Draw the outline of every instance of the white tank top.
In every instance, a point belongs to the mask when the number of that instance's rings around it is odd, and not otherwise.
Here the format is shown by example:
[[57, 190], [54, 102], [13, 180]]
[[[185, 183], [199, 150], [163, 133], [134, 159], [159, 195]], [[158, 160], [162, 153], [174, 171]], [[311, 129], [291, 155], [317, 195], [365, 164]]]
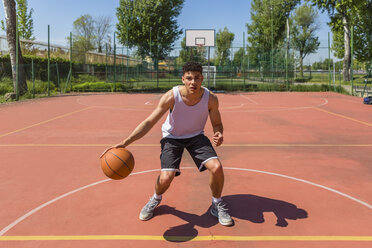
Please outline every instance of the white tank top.
[[190, 138], [200, 134], [204, 134], [204, 129], [209, 113], [208, 109], [209, 93], [209, 89], [202, 87], [204, 91], [203, 95], [200, 101], [196, 104], [192, 106], [186, 105], [183, 101], [181, 95], [179, 91], [179, 86], [175, 86], [173, 89], [174, 98], [175, 102], [172, 110], [168, 114], [166, 121], [162, 124], [162, 131], [163, 137], [179, 139], [184, 138]]

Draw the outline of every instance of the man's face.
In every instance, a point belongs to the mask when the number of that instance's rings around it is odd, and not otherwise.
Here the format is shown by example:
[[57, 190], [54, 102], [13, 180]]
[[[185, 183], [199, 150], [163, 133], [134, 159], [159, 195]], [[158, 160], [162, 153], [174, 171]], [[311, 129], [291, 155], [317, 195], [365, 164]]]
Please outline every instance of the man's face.
[[185, 72], [182, 78], [182, 82], [183, 82], [187, 89], [190, 93], [193, 93], [199, 90], [200, 90], [203, 80], [203, 76], [200, 72], [196, 71], [187, 71], [189, 72]]

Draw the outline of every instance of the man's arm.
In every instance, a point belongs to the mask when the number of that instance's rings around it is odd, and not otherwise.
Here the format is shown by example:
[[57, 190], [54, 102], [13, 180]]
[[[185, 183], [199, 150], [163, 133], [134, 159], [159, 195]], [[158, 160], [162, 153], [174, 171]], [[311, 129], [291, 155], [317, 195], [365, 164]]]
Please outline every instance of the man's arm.
[[131, 134], [124, 140], [120, 143], [111, 147], [106, 149], [101, 155], [101, 157], [109, 150], [113, 148], [125, 147], [129, 145], [135, 141], [141, 138], [151, 130], [151, 129], [168, 110], [173, 107], [174, 103], [173, 91], [171, 90], [170, 90], [162, 96], [157, 106], [149, 116], [137, 126]]
[[223, 126], [221, 116], [219, 110], [219, 105], [217, 96], [214, 93], [210, 92], [210, 96], [208, 104], [210, 121], [212, 125], [214, 134], [213, 137], [212, 142], [213, 140], [214, 145], [218, 146], [222, 144], [223, 140]]

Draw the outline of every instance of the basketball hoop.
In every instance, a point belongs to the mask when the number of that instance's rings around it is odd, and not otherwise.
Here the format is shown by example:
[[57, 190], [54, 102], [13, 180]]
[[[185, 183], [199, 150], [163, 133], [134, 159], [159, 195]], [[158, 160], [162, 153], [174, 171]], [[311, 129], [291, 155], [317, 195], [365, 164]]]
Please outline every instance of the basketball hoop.
[[213, 29], [187, 29], [185, 30], [186, 42], [186, 46], [189, 47], [196, 47], [200, 45], [208, 47], [214, 47], [215, 45], [215, 30]]
[[[215, 45], [215, 30], [213, 29], [186, 29], [185, 34], [186, 42], [186, 46], [189, 47], [196, 47], [196, 48], [199, 53], [203, 51], [204, 47], [208, 47], [208, 58], [207, 75], [208, 87], [209, 89], [210, 79], [210, 47], [214, 47]], [[192, 56], [192, 49], [190, 49], [191, 53], [191, 58]]]

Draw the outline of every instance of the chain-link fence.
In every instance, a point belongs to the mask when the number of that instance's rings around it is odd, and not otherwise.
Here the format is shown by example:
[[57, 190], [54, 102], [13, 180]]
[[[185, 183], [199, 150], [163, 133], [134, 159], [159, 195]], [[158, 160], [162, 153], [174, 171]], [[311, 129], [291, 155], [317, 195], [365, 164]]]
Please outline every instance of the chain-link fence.
[[[105, 92], [157, 90], [164, 91], [175, 85], [181, 84], [182, 68], [183, 63], [182, 54], [188, 54], [189, 59], [199, 61], [205, 66], [210, 65], [214, 69], [209, 71], [209, 78], [205, 77], [204, 84], [216, 90], [293, 90], [293, 85], [326, 85], [325, 90], [332, 90], [342, 86], [350, 91], [351, 82], [344, 82], [342, 78], [342, 61], [336, 61], [329, 47], [321, 46], [316, 53], [310, 55], [301, 60], [297, 52], [285, 47], [267, 51], [261, 51], [248, 47], [234, 45], [226, 52], [230, 55], [223, 60], [218, 60], [215, 48], [204, 48], [198, 49], [175, 47], [170, 53], [168, 57], [157, 64], [149, 58], [142, 59], [137, 57], [134, 50], [123, 47], [106, 47], [103, 51], [97, 52], [84, 50], [66, 46], [52, 45], [46, 43], [31, 41], [21, 41], [23, 64], [19, 64], [19, 72], [24, 72], [28, 87], [28, 96], [57, 94], [71, 92]], [[0, 95], [13, 91], [12, 72], [5, 36], [0, 36]], [[366, 73], [362, 68], [354, 68], [353, 75], [353, 83], [363, 86]]]

